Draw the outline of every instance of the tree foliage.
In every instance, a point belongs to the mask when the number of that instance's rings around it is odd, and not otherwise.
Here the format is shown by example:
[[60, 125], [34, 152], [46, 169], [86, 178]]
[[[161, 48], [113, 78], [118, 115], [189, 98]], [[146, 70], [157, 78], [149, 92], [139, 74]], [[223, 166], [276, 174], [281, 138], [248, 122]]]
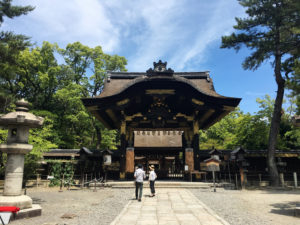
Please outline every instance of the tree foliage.
[[[89, 114], [82, 103], [81, 98], [98, 95], [102, 90], [107, 70], [125, 71], [126, 58], [115, 55], [113, 56], [103, 53], [100, 46], [93, 48], [85, 46], [78, 42], [67, 45], [66, 49], [62, 49], [56, 44], [51, 44], [45, 41], [41, 47], [27, 48], [20, 52], [17, 58], [17, 62], [16, 67], [11, 75], [3, 78], [0, 83], [3, 90], [10, 95], [20, 98], [25, 98], [32, 104], [32, 108], [36, 114], [46, 118], [44, 129], [33, 131], [32, 136], [37, 146], [45, 145], [44, 149], [48, 149], [48, 146], [55, 146], [59, 148], [77, 148], [84, 146], [95, 148], [116, 148], [116, 132], [106, 130], [101, 123]], [[62, 56], [64, 61], [59, 65], [57, 58]], [[6, 108], [2, 113], [10, 109]], [[39, 137], [35, 134], [39, 133]]]
[[[200, 131], [200, 149], [210, 149], [214, 148], [221, 149], [234, 149], [241, 146], [249, 150], [259, 150], [266, 149], [268, 145], [268, 140], [270, 125], [270, 118], [272, 118], [272, 112], [274, 100], [270, 98], [267, 94], [263, 99], [257, 99], [260, 110], [252, 115], [249, 113], [244, 113], [238, 109], [232, 112], [223, 119], [205, 131]], [[278, 138], [277, 149], [289, 150], [290, 149], [299, 149], [300, 129], [293, 126], [290, 114], [283, 114], [280, 126], [280, 131], [277, 138]]]

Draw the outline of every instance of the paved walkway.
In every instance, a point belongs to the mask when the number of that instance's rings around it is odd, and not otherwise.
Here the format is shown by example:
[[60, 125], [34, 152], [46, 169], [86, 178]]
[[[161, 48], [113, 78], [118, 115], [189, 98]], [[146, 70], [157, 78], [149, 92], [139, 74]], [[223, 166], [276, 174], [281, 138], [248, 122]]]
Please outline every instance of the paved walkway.
[[132, 200], [125, 206], [123, 210], [111, 224], [112, 225], [159, 225], [157, 224], [174, 225], [230, 225], [228, 223], [218, 216], [204, 204], [195, 197], [191, 192], [186, 189], [172, 189], [167, 188], [157, 189], [157, 193], [155, 197], [149, 197], [149, 188], [144, 188], [142, 203], [136, 200]]

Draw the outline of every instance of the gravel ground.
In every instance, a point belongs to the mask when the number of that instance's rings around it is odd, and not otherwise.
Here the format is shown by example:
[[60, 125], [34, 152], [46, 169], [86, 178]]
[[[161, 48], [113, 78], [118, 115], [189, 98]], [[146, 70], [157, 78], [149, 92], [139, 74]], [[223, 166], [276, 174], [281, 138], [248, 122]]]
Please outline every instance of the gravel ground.
[[293, 191], [275, 190], [244, 190], [242, 191], [217, 189], [216, 193], [212, 192], [212, 190], [198, 189], [189, 189], [193, 194], [205, 204], [217, 213], [221, 217], [232, 225], [300, 225], [300, 218], [294, 217], [293, 214], [295, 205], [300, 203], [300, 190]]
[[[105, 225], [110, 224], [128, 202], [134, 195], [134, 189], [112, 189], [108, 188], [97, 190], [97, 193], [90, 190], [71, 190], [60, 193], [57, 188], [53, 188], [37, 189], [33, 188], [28, 190], [28, 195], [33, 198], [34, 202], [41, 205], [43, 209], [42, 216], [33, 218], [13, 221], [9, 224], [14, 225], [88, 225]], [[247, 190], [241, 191], [217, 189], [216, 193], [208, 189], [189, 189], [192, 193], [221, 217], [232, 225], [300, 225], [300, 218], [293, 217], [293, 212], [295, 204], [300, 204], [300, 190], [282, 191], [284, 190]], [[73, 214], [76, 216], [71, 219], [61, 218], [64, 214]], [[156, 191], [159, 192], [159, 187]]]
[[[114, 189], [108, 188], [100, 189], [95, 192], [91, 190], [74, 190], [59, 192], [57, 188], [52, 188], [42, 189], [30, 189], [26, 192], [33, 200], [36, 203], [42, 205], [42, 216], [32, 218], [13, 221], [9, 224], [14, 225], [55, 225], [106, 225], [111, 223], [117, 215], [121, 212], [123, 208], [134, 195], [134, 189]], [[71, 219], [61, 218], [64, 214], [73, 214], [76, 216]]]

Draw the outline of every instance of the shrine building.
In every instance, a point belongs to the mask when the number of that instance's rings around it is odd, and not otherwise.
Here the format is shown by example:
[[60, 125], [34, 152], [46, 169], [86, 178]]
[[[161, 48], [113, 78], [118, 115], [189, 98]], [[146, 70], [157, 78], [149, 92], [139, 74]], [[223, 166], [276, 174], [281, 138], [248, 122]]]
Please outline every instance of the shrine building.
[[241, 99], [223, 96], [217, 93], [208, 72], [175, 72], [167, 67], [167, 63], [159, 62], [145, 72], [109, 72], [102, 92], [99, 96], [81, 99], [85, 106], [107, 129], [120, 129], [120, 177], [132, 177], [136, 164], [141, 163], [147, 171], [150, 164], [155, 166], [160, 177], [168, 177], [200, 170], [199, 149], [199, 130], [208, 128], [232, 111], [237, 107]]

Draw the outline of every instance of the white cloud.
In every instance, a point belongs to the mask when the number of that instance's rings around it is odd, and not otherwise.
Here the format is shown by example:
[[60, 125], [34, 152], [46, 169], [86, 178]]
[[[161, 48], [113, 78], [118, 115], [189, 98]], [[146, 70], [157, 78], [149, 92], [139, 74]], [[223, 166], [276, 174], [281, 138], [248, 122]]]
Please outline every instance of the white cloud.
[[127, 57], [129, 63], [128, 67], [129, 71], [143, 71], [152, 66], [152, 62], [161, 59], [168, 62], [169, 66], [177, 71], [189, 69], [190, 65], [201, 64], [207, 56], [207, 50], [209, 46], [231, 30], [234, 23], [234, 16], [240, 16], [242, 11], [235, 0], [217, 0], [213, 1], [183, 0], [179, 1], [173, 0], [166, 0], [162, 1], [154, 0], [145, 1], [141, 0], [124, 1], [112, 0], [41, 0], [29, 0], [25, 2], [20, 0], [13, 4], [30, 4], [37, 7], [34, 11], [19, 19], [15, 19], [4, 24], [3, 28], [7, 29], [11, 28], [17, 32], [32, 36], [33, 40], [40, 43], [44, 40], [57, 43], [61, 46], [77, 41], [92, 47], [100, 44], [107, 53], [121, 54]]
[[111, 52], [119, 46], [118, 32], [118, 28], [113, 26], [102, 4], [96, 0], [87, 0], [83, 1], [79, 0], [66, 0], [62, 1], [58, 0], [45, 0], [41, 1], [37, 0], [31, 0], [29, 1], [15, 1], [14, 4], [29, 4], [36, 7], [34, 11], [23, 17], [9, 21], [15, 31], [19, 33], [23, 33], [29, 36], [32, 36], [33, 40], [41, 42], [41, 41], [45, 40], [58, 43], [63, 45], [77, 41], [81, 42], [92, 47], [97, 45], [101, 45], [105, 51]]

